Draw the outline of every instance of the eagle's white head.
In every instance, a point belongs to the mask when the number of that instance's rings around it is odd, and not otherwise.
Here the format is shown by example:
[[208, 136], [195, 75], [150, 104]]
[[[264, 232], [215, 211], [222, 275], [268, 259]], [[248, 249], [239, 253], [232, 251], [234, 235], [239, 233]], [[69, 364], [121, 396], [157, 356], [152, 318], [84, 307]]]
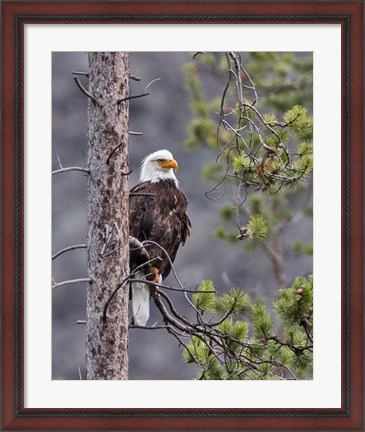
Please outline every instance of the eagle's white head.
[[178, 164], [173, 158], [173, 156], [170, 151], [165, 149], [163, 150], [159, 150], [155, 152], [150, 154], [143, 159], [141, 167], [140, 178], [140, 182], [149, 181], [155, 183], [161, 180], [165, 180], [170, 179], [174, 180], [177, 187], [179, 182], [175, 176], [174, 171], [177, 172], [178, 168]]

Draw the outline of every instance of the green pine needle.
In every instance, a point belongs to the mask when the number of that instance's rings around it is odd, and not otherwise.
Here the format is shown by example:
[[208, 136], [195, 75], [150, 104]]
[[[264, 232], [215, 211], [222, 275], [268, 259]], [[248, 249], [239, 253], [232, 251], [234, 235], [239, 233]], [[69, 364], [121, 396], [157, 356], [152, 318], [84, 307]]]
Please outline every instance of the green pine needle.
[[261, 300], [257, 300], [252, 307], [252, 317], [254, 328], [254, 333], [256, 337], [260, 339], [265, 338], [269, 338], [273, 329], [273, 323], [272, 319], [268, 313], [266, 308], [264, 304]]
[[262, 240], [266, 237], [268, 229], [265, 218], [260, 214], [255, 214], [257, 215], [252, 215], [249, 220], [249, 221], [245, 227], [245, 236], [250, 239], [261, 240]]
[[294, 355], [291, 360], [291, 364], [294, 369], [299, 372], [305, 371], [306, 370], [311, 367], [313, 362], [313, 358], [312, 353], [308, 352], [297, 355]]
[[250, 300], [247, 294], [245, 294], [241, 289], [232, 288], [229, 292], [225, 294], [221, 297], [216, 299], [215, 307], [217, 312], [224, 314], [230, 311], [234, 316], [240, 313], [243, 314], [250, 310], [251, 306]]
[[299, 105], [295, 105], [295, 106], [285, 112], [283, 117], [287, 125], [298, 137], [303, 139], [310, 138], [312, 135], [313, 126], [313, 122], [311, 118], [308, 114], [307, 109]]
[[[206, 293], [194, 293], [192, 297], [192, 301], [194, 305], [199, 311], [204, 312], [215, 312], [216, 297], [214, 293], [208, 292]], [[198, 291], [213, 291], [215, 290], [213, 282], [209, 280], [203, 280], [198, 287]]]
[[196, 362], [200, 365], [205, 364], [209, 356], [209, 352], [208, 348], [204, 342], [200, 338], [196, 336], [192, 336], [190, 341], [186, 348], [184, 348], [183, 355], [185, 362], [190, 363]]

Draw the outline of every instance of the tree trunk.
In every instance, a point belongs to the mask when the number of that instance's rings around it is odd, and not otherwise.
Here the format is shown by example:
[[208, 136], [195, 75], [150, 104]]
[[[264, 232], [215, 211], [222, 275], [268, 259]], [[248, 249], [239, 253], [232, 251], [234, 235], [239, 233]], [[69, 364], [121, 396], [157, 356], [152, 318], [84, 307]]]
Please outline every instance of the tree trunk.
[[[127, 53], [113, 52], [89, 53], [89, 92], [96, 100], [90, 99], [88, 111], [88, 135], [89, 139], [88, 168], [90, 172], [88, 183], [88, 269], [90, 280], [87, 295], [87, 342], [86, 363], [88, 380], [115, 379], [128, 379], [128, 307], [129, 297], [127, 284], [123, 285], [108, 307], [105, 321], [103, 317], [104, 309], [114, 290], [129, 273], [128, 222], [128, 200], [129, 193], [128, 176], [122, 174], [128, 170], [128, 101], [117, 103], [121, 99], [128, 97], [129, 77], [129, 59]], [[110, 233], [109, 240], [105, 239], [105, 232]], [[113, 150], [120, 145], [112, 154]]]

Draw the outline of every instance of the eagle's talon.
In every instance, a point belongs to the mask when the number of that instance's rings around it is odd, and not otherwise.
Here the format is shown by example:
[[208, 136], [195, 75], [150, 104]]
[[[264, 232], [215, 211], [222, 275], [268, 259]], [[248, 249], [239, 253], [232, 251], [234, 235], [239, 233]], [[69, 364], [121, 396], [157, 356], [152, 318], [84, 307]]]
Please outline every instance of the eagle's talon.
[[159, 269], [155, 267], [151, 267], [150, 272], [150, 274], [147, 279], [152, 282], [154, 283], [158, 283], [160, 278], [160, 274]]

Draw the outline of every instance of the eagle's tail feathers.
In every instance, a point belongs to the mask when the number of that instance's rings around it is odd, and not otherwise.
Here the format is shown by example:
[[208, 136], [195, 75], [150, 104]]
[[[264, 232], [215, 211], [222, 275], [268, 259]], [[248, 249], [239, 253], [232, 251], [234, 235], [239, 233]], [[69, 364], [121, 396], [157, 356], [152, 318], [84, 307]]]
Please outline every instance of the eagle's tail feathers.
[[133, 320], [136, 325], [145, 326], [149, 318], [150, 312], [150, 297], [149, 288], [147, 284], [142, 283], [138, 282], [134, 283], [132, 281], [132, 306]]

